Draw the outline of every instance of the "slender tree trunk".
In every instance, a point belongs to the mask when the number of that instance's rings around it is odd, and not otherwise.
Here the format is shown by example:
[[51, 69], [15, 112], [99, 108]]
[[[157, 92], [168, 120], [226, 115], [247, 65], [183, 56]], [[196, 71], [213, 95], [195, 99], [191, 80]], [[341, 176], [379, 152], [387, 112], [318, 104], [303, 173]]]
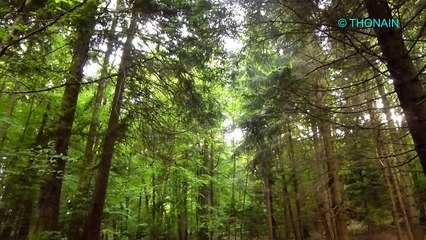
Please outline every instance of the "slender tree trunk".
[[302, 217], [301, 208], [302, 210], [301, 201], [301, 194], [299, 191], [299, 185], [297, 179], [296, 172], [296, 168], [297, 166], [295, 161], [294, 144], [293, 146], [292, 130], [290, 124], [287, 126], [288, 132], [288, 144], [289, 150], [288, 152], [292, 170], [292, 174], [291, 179], [292, 181], [296, 199], [295, 200], [295, 204], [296, 208], [299, 237], [302, 240], [304, 239]]
[[[203, 183], [199, 191], [199, 196], [198, 200], [199, 208], [199, 218], [200, 224], [198, 234], [198, 240], [210, 240], [208, 225], [210, 209], [210, 187], [208, 183]], [[208, 176], [209, 172], [210, 161], [211, 161], [209, 152], [209, 148], [207, 140], [203, 143], [202, 157], [203, 155], [203, 164], [200, 169], [200, 176], [204, 176], [204, 177]]]
[[334, 240], [335, 236], [334, 231], [335, 227], [333, 226], [331, 204], [329, 198], [328, 180], [327, 173], [325, 170], [324, 161], [324, 156], [319, 139], [316, 125], [312, 124], [312, 128], [314, 145], [314, 149], [316, 157], [316, 164], [318, 184], [317, 192], [318, 202], [318, 209], [322, 216], [322, 222], [324, 227], [325, 235], [327, 240]]
[[100, 236], [101, 224], [104, 206], [109, 174], [116, 141], [120, 131], [121, 132], [119, 120], [124, 90], [124, 85], [127, 75], [128, 69], [132, 59], [131, 53], [133, 40], [136, 32], [138, 15], [134, 6], [130, 25], [127, 34], [127, 38], [123, 48], [122, 60], [119, 69], [116, 86], [109, 119], [108, 126], [103, 144], [101, 159], [95, 185], [92, 201], [85, 231], [84, 239], [89, 240], [99, 240]]
[[[379, 154], [382, 160], [386, 160], [384, 164], [387, 169], [387, 173], [388, 175], [398, 201], [400, 211], [403, 218], [404, 224], [406, 228], [408, 237], [409, 240], [414, 240], [412, 228], [409, 220], [400, 189], [396, 174], [393, 168], [393, 163], [392, 165], [391, 157], [385, 157], [391, 155], [391, 150], [390, 152], [387, 143], [389, 140], [389, 136], [381, 130], [377, 128], [373, 130], [375, 135], [375, 143], [379, 150]], [[374, 114], [373, 110], [369, 112], [372, 125], [377, 127], [379, 124], [379, 118]], [[369, 109], [374, 109], [371, 101], [367, 105]], [[380, 89], [379, 85], [379, 93], [382, 94], [384, 89]], [[389, 117], [388, 123], [391, 119], [390, 113], [386, 116]], [[387, 103], [386, 98], [384, 103]], [[366, 87], [364, 84], [364, 91]]]
[[[399, 168], [403, 171], [400, 171], [400, 178], [402, 187], [401, 191], [404, 202], [405, 210], [406, 208], [409, 221], [415, 240], [423, 240], [423, 232], [418, 224], [420, 224], [417, 211], [416, 204], [413, 194], [413, 190], [412, 179], [410, 175], [409, 176], [410, 169], [407, 164], [404, 163], [405, 159], [403, 155], [399, 154], [405, 151], [402, 147], [402, 142], [397, 134], [396, 135], [397, 131], [391, 131], [390, 134], [390, 139], [393, 143], [392, 145], [394, 154], [396, 154], [396, 161], [398, 165], [403, 165]], [[390, 104], [386, 96], [384, 86], [380, 80], [380, 78], [376, 78], [378, 89], [383, 105], [382, 111], [386, 115], [388, 128], [393, 129], [397, 128], [393, 120], [390, 110]]]
[[[384, 166], [382, 166], [382, 167], [384, 174], [385, 185], [389, 200], [391, 205], [391, 209], [393, 221], [396, 227], [397, 232], [397, 236], [398, 240], [402, 240], [403, 239], [401, 227], [399, 223], [399, 220], [398, 213], [396, 205], [395, 200], [392, 189], [389, 174], [389, 169]], [[379, 157], [381, 157], [380, 150], [377, 150], [378, 154], [376, 155]]]
[[[100, 123], [99, 117], [101, 109], [104, 92], [107, 86], [108, 80], [103, 80], [99, 82], [99, 83], [93, 105], [92, 119], [90, 125], [86, 144], [85, 149], [84, 159], [79, 180], [78, 186], [78, 190], [80, 194], [86, 193], [88, 186], [89, 168], [94, 162], [95, 151], [94, 147], [96, 138], [98, 134], [98, 130]], [[117, 16], [114, 17], [110, 31], [110, 35], [108, 39], [107, 49], [104, 56], [104, 60], [102, 65], [100, 78], [103, 79], [108, 77], [109, 72], [108, 68], [111, 55], [113, 51], [113, 47], [115, 43], [113, 35], [114, 35], [118, 22]], [[120, 11], [121, 0], [117, 0], [117, 7], [116, 11]]]
[[[370, 100], [367, 104], [367, 108], [370, 109], [369, 112], [371, 126], [373, 127], [374, 141], [376, 150], [376, 154], [380, 162], [383, 173], [385, 184], [386, 190], [391, 206], [392, 217], [396, 227], [398, 240], [402, 240], [403, 238], [402, 231], [399, 222], [399, 216], [395, 200], [393, 191], [395, 191], [394, 185], [394, 181], [390, 181], [392, 180], [390, 169], [389, 166], [391, 162], [387, 156], [390, 154], [384, 140], [381, 130], [376, 128], [380, 122], [377, 114], [371, 109], [374, 109], [373, 103]], [[363, 89], [365, 92], [367, 88], [364, 83]], [[368, 100], [369, 96], [366, 96], [365, 99]]]
[[24, 126], [24, 128], [19, 139], [19, 142], [24, 143], [25, 137], [27, 134], [27, 132], [32, 115], [35, 110], [34, 105], [35, 101], [35, 97], [33, 96], [31, 96], [31, 102], [29, 108], [29, 112], [26, 119]]
[[[229, 223], [227, 227], [227, 240], [231, 240], [232, 226], [234, 226], [234, 237], [236, 240], [237, 234], [237, 227], [235, 219], [236, 219], [235, 200], [235, 188], [236, 168], [236, 159], [235, 155], [232, 155], [232, 162], [233, 166], [232, 171], [232, 178], [231, 197], [230, 208]], [[232, 149], [235, 149], [235, 140], [233, 137], [232, 142]]]
[[159, 200], [160, 196], [157, 197], [157, 193], [159, 186], [158, 181], [159, 175], [154, 173], [151, 180], [152, 182], [152, 194], [151, 198], [152, 204], [150, 211], [151, 215], [151, 217], [150, 234], [151, 238], [159, 234], [158, 231], [158, 223], [160, 218], [158, 208], [159, 210]]
[[[375, 129], [375, 140], [377, 155], [381, 162], [384, 175], [385, 184], [389, 199], [391, 204], [391, 208], [393, 220], [397, 230], [398, 239], [403, 239], [397, 211], [396, 203], [394, 198], [393, 191], [396, 193], [398, 201], [400, 204], [400, 208], [405, 224], [408, 217], [405, 212], [405, 207], [401, 208], [401, 197], [400, 193], [395, 186], [399, 184], [395, 180], [394, 175], [391, 171], [391, 166], [390, 168], [391, 162], [389, 157], [384, 157], [390, 154], [385, 145], [382, 143], [383, 141], [381, 134], [379, 130]], [[408, 225], [407, 230], [408, 236], [408, 240], [412, 240], [412, 233], [410, 228]]]
[[149, 196], [150, 198], [149, 193], [145, 185], [144, 187], [144, 192], [145, 202], [144, 200], [145, 204], [146, 212], [149, 213]]
[[140, 239], [142, 237], [141, 234], [140, 224], [141, 224], [142, 205], [143, 200], [142, 202], [143, 197], [142, 194], [142, 189], [139, 193], [139, 195], [137, 207], [137, 214], [136, 229], [136, 233], [135, 235], [136, 239]]
[[182, 184], [182, 192], [183, 194], [182, 199], [179, 200], [179, 207], [178, 212], [179, 210], [178, 219], [179, 223], [178, 224], [179, 236], [179, 240], [187, 240], [188, 233], [187, 228], [187, 221], [188, 216], [187, 209], [187, 200], [188, 184], [186, 180], [184, 180]]
[[[405, 209], [401, 201], [401, 195], [398, 186], [395, 176], [390, 167], [391, 163], [389, 157], [384, 157], [390, 154], [387, 148], [383, 143], [383, 139], [379, 130], [375, 129], [375, 141], [377, 150], [377, 154], [381, 162], [384, 173], [385, 185], [391, 202], [392, 212], [393, 219], [397, 230], [398, 239], [403, 239], [400, 232], [401, 230], [398, 217], [396, 205], [394, 198], [393, 191], [395, 191], [402, 214], [403, 219], [406, 224], [408, 219], [406, 214]], [[408, 235], [408, 240], [412, 240], [412, 234], [410, 226], [406, 226]]]
[[156, 219], [156, 185], [157, 187], [156, 180], [156, 174], [154, 173], [152, 177], [152, 203], [151, 214], [152, 222], [155, 223]]
[[[214, 146], [215, 145], [211, 144], [210, 149], [210, 153], [208, 169], [209, 181], [209, 216], [210, 214], [209, 220], [211, 217], [212, 213], [211, 208], [212, 210], [215, 206], [214, 195], [214, 189], [213, 180], [212, 180], [214, 176], [214, 163], [215, 155]], [[214, 233], [212, 229], [209, 229], [209, 239], [214, 239], [213, 233], [214, 235]], [[211, 139], [214, 139], [213, 133], [211, 133]]]
[[[102, 65], [100, 78], [104, 79], [99, 82], [95, 98], [93, 104], [93, 108], [92, 117], [90, 125], [82, 164], [78, 181], [77, 193], [72, 202], [72, 208], [69, 226], [69, 231], [68, 236], [70, 240], [81, 240], [81, 235], [84, 229], [87, 207], [89, 204], [87, 196], [89, 195], [89, 185], [92, 175], [89, 170], [92, 165], [94, 164], [96, 139], [98, 136], [98, 131], [100, 123], [99, 117], [102, 106], [102, 101], [104, 96], [104, 92], [107, 86], [108, 81], [105, 79], [109, 73], [108, 67], [110, 58], [113, 51], [113, 46], [115, 42], [113, 36], [118, 23], [117, 14], [112, 23], [106, 51], [104, 56], [104, 60]], [[121, 10], [121, 0], [117, 0], [117, 11]]]
[[[388, 69], [394, 81], [394, 86], [406, 119], [408, 127], [415, 144], [415, 148], [417, 152], [425, 174], [426, 174], [426, 135], [424, 134], [426, 131], [426, 100], [425, 102], [426, 91], [419, 77], [419, 71], [416, 70], [408, 52], [403, 39], [401, 30], [394, 28], [374, 28], [377, 38], [387, 64]], [[388, 5], [388, 1], [372, 0], [364, 0], [365, 6], [371, 19], [389, 19], [393, 18], [391, 11]]]
[[390, 158], [387, 158], [387, 166], [389, 169], [389, 173], [391, 177], [391, 180], [395, 189], [395, 191], [399, 204], [400, 209], [402, 213], [403, 218], [408, 237], [408, 240], [414, 240], [414, 237], [412, 229], [413, 229], [410, 223], [406, 209], [404, 203], [401, 192], [399, 186], [398, 180], [397, 179], [396, 174], [392, 166], [392, 162], [391, 162]]
[[94, 29], [97, 6], [97, 1], [88, 1], [82, 10], [87, 18], [83, 26], [79, 26], [77, 31], [78, 35], [74, 47], [74, 53], [71, 65], [68, 71], [67, 84], [63, 96], [61, 105], [60, 116], [57, 125], [55, 148], [56, 157], [51, 157], [48, 171], [46, 175], [40, 191], [40, 196], [31, 225], [31, 229], [29, 235], [30, 240], [36, 240], [40, 239], [43, 232], [49, 230], [57, 230], [62, 182], [66, 161], [62, 156], [67, 156], [71, 133], [73, 123], [77, 105], [77, 101], [83, 75], [83, 68], [88, 57], [90, 40]]
[[[282, 207], [283, 215], [283, 219], [284, 223], [286, 223], [287, 219], [289, 219], [287, 209], [286, 199], [284, 197], [283, 199], [283, 209]], [[284, 236], [283, 234], [284, 239], [290, 239], [290, 234], [292, 230], [288, 225], [288, 224], [284, 224]]]
[[246, 175], [245, 177], [244, 189], [243, 193], [242, 208], [240, 219], [240, 240], [243, 240], [244, 235], [243, 234], [243, 226], [244, 228], [243, 221], [245, 216], [246, 192], [247, 185], [248, 181], [248, 177]]
[[[335, 228], [335, 235], [336, 239], [343, 240], [349, 240], [349, 234], [347, 226], [347, 218], [343, 201], [341, 190], [342, 186], [341, 187], [340, 177], [338, 173], [339, 169], [339, 164], [338, 160], [335, 155], [333, 145], [332, 130], [330, 125], [328, 121], [327, 123], [328, 116], [324, 109], [319, 109], [317, 114], [321, 117], [318, 124], [319, 133], [322, 139], [324, 156], [327, 171], [328, 179], [328, 186], [330, 190], [330, 198], [331, 208], [333, 215], [332, 221]], [[325, 92], [317, 91], [315, 96], [315, 100], [320, 106], [324, 106], [325, 96], [326, 98]], [[321, 83], [318, 83], [317, 89], [320, 90], [321, 88]]]
[[[359, 168], [358, 173], [360, 181], [362, 184], [361, 190], [361, 194], [363, 195], [364, 215], [364, 216], [368, 216], [370, 215], [370, 211], [369, 210], [367, 196], [366, 187], [368, 183], [369, 182], [366, 182], [363, 174], [363, 170]], [[372, 224], [368, 223], [367, 228], [367, 233], [369, 237], [371, 237], [370, 226]]]
[[[400, 170], [401, 170], [399, 175], [401, 180], [402, 196], [409, 220], [410, 225], [411, 225], [414, 237], [415, 240], [423, 240], [424, 234], [420, 224], [419, 214], [417, 209], [417, 204], [414, 197], [414, 193], [412, 179], [411, 175], [409, 173], [409, 169], [407, 165], [403, 165]], [[405, 161], [401, 158], [396, 162], [399, 164], [405, 164], [400, 161]]]
[[48, 138], [50, 134], [46, 133], [46, 128], [49, 116], [51, 109], [52, 100], [50, 99], [49, 99], [46, 105], [45, 110], [43, 114], [41, 124], [36, 136], [35, 141], [34, 147], [45, 147], [48, 143]]
[[264, 193], [267, 213], [267, 217], [268, 235], [270, 240], [277, 240], [277, 236], [275, 226], [273, 214], [273, 203], [272, 188], [273, 184], [272, 180], [268, 177], [266, 176], [264, 180]]
[[285, 175], [284, 170], [283, 168], [283, 172], [281, 176], [282, 177], [283, 185], [283, 196], [287, 209], [290, 219], [290, 221], [292, 229], [294, 236], [295, 239], [298, 240], [300, 239], [299, 231], [297, 229], [297, 221], [294, 216], [291, 204], [291, 202], [287, 186], [287, 181]]
[[334, 153], [332, 138], [331, 133], [331, 128], [329, 124], [325, 122], [321, 122], [319, 127], [320, 133], [322, 137], [324, 145], [324, 151], [327, 164], [329, 178], [328, 183], [331, 193], [331, 198], [332, 208], [334, 211], [337, 239], [342, 240], [349, 240], [349, 235], [347, 227], [347, 221], [341, 191], [341, 187], [340, 178], [338, 174], [338, 161]]

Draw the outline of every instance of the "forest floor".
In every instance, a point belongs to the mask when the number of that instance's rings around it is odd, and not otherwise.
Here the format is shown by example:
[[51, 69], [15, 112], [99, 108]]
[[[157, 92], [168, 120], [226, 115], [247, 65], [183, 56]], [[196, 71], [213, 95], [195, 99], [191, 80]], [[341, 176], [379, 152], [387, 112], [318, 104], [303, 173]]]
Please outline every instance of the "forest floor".
[[[373, 230], [367, 232], [355, 234], [353, 236], [353, 240], [398, 240], [397, 235], [396, 228], [394, 227], [390, 227], [388, 228]], [[407, 239], [407, 235], [406, 231], [403, 230], [404, 240]], [[422, 225], [423, 234], [424, 233], [426, 232], [426, 226]], [[426, 236], [424, 236], [423, 240], [426, 240]]]
[[354, 240], [397, 240], [397, 234], [395, 229], [381, 229], [379, 230], [375, 230], [365, 233], [358, 234], [354, 236]]

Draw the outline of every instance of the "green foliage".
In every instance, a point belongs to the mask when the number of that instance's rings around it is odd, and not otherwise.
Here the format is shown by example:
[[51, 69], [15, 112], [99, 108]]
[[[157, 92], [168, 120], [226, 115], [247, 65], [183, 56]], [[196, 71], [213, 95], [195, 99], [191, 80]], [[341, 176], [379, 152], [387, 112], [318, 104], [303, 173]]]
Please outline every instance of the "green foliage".
[[41, 240], [65, 240], [66, 238], [62, 236], [61, 232], [57, 231], [44, 231], [42, 235]]
[[[186, 232], [190, 240], [204, 231], [214, 239], [261, 239], [268, 235], [268, 217], [272, 217], [280, 238], [291, 239], [298, 225], [311, 236], [322, 234], [321, 193], [330, 194], [329, 163], [324, 156], [324, 136], [319, 127], [330, 124], [332, 148], [338, 160], [344, 203], [348, 219], [372, 228], [386, 227], [391, 218], [391, 207], [384, 184], [383, 170], [384, 160], [376, 155], [379, 146], [386, 146], [393, 164], [399, 165], [397, 149], [408, 151], [413, 144], [402, 121], [396, 120], [402, 113], [381, 59], [377, 41], [370, 30], [350, 31], [334, 30], [334, 15], [342, 13], [364, 15], [365, 11], [347, 3], [332, 8], [326, 4], [321, 9], [316, 1], [300, 3], [242, 0], [237, 2], [198, 0], [116, 1], [34, 0], [22, 8], [22, 1], [0, 1], [0, 51], [7, 47], [0, 57], [0, 227], [0, 239], [26, 238], [33, 207], [38, 201], [43, 178], [53, 171], [63, 178], [58, 231], [45, 231], [41, 239], [69, 239], [73, 232], [83, 230], [84, 221], [73, 222], [77, 217], [87, 218], [108, 124], [108, 117], [115, 108], [112, 103], [117, 75], [125, 74], [124, 94], [117, 140], [110, 173], [101, 231], [104, 239], [177, 239]], [[90, 34], [86, 19], [96, 15], [96, 24], [83, 74], [67, 157], [53, 152], [58, 137], [56, 131], [65, 81], [69, 76], [68, 70], [79, 49], [72, 50], [80, 34]], [[410, 41], [410, 53], [419, 70], [424, 66], [424, 42], [420, 33], [424, 22], [416, 13], [415, 3], [408, 2], [395, 7], [402, 22], [407, 22], [403, 36]], [[413, 196], [425, 218], [426, 211], [420, 207], [425, 202], [426, 180], [419, 172], [421, 168], [413, 159], [415, 154], [410, 152], [403, 157], [409, 165], [396, 166], [398, 181], [402, 182], [405, 171], [412, 184]], [[133, 43], [129, 67], [123, 74], [118, 68], [132, 10], [138, 13], [138, 30]], [[391, 106], [379, 108], [379, 103], [384, 104], [374, 80], [377, 71], [381, 71], [385, 94]], [[98, 84], [107, 81], [97, 120], [93, 116]], [[246, 47], [227, 54], [225, 44], [228, 36], [237, 37]], [[89, 129], [95, 119], [97, 123], [93, 146], [89, 146], [94, 161], [87, 163]], [[390, 130], [384, 118], [385, 109], [393, 109], [395, 128]], [[66, 162], [65, 172], [58, 172], [54, 166], [58, 158]], [[272, 216], [268, 216], [266, 197], [268, 190], [271, 194]], [[103, 64], [107, 47], [112, 51], [109, 61]], [[383, 119], [375, 123], [371, 121], [373, 114]], [[244, 135], [242, 140], [237, 139], [238, 130]], [[384, 141], [377, 141], [378, 130]], [[110, 28], [115, 20], [118, 27]]]

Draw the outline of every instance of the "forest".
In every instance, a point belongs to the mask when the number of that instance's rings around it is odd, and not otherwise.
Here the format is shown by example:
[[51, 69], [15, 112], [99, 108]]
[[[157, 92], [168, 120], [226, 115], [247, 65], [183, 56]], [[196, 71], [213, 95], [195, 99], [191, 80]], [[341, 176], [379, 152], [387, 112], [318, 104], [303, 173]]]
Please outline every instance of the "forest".
[[426, 0], [0, 0], [0, 240], [255, 240], [425, 240], [426, 218]]

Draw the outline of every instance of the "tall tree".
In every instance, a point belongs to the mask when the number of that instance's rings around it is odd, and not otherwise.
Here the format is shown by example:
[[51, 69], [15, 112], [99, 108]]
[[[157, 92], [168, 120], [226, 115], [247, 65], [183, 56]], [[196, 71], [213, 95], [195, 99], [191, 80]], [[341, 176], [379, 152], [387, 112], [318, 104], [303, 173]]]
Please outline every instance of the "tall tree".
[[[416, 150], [423, 168], [423, 171], [426, 176], [426, 138], [422, 133], [426, 131], [426, 100], [425, 102], [426, 91], [419, 77], [420, 71], [416, 70], [410, 56], [410, 52], [408, 51], [402, 36], [402, 30], [395, 28], [374, 28], [377, 38], [390, 74], [394, 80], [393, 84], [405, 116], [407, 124], [414, 141]], [[365, 0], [364, 3], [370, 18], [375, 19], [391, 19], [394, 17], [389, 6], [388, 1], [370, 0]], [[419, 37], [422, 35], [421, 31], [425, 31], [423, 26], [419, 33]], [[424, 11], [420, 10], [419, 14]]]
[[[403, 196], [405, 207], [406, 208], [409, 220], [409, 224], [416, 240], [422, 238], [423, 234], [419, 227], [419, 220], [417, 211], [416, 207], [416, 203], [413, 195], [414, 193], [413, 188], [412, 179], [410, 175], [410, 167], [404, 162], [406, 161], [403, 155], [400, 154], [404, 152], [402, 146], [403, 144], [401, 140], [400, 140], [396, 131], [390, 132], [388, 137], [394, 142], [392, 145], [394, 155], [395, 155], [397, 165], [401, 165], [401, 171], [399, 171], [400, 180], [398, 184], [402, 185], [401, 186], [401, 192]], [[383, 104], [383, 108], [382, 111], [385, 115], [387, 120], [387, 125], [389, 129], [396, 129], [396, 125], [391, 113], [391, 105], [386, 95], [384, 86], [380, 78], [376, 78], [376, 83], [378, 87], [378, 91]]]
[[[426, 183], [416, 151], [393, 85], [410, 85], [408, 77], [403, 84], [387, 74], [392, 66], [401, 69], [408, 61], [398, 59], [405, 53], [415, 68], [424, 70], [424, 1], [286, 1], [266, 1], [244, 0], [235, 1], [185, 0], [128, 1], [66, 0], [0, 0], [0, 126], [0, 141], [4, 140], [0, 149], [0, 239], [7, 239], [115, 239], [263, 239], [305, 239], [318, 238], [332, 240], [365, 238], [384, 239], [389, 235], [415, 240], [422, 238], [420, 223], [426, 218], [425, 202]], [[380, 42], [371, 28], [339, 28], [336, 24], [339, 17], [366, 17], [371, 8], [366, 2], [382, 6], [386, 2], [393, 16], [398, 16], [403, 27], [386, 31]], [[399, 53], [378, 54], [383, 43], [387, 49], [396, 38], [407, 46], [396, 46]]]
[[198, 204], [199, 204], [197, 216], [199, 224], [198, 239], [203, 240], [207, 240], [211, 239], [210, 235], [209, 224], [209, 219], [211, 214], [212, 200], [213, 202], [212, 195], [212, 190], [210, 187], [210, 181], [211, 181], [210, 177], [211, 168], [213, 159], [211, 159], [209, 142], [206, 138], [202, 146], [202, 154], [201, 152], [202, 159], [202, 163], [200, 167], [199, 174], [200, 178], [205, 178], [203, 183], [200, 187], [199, 191]]
[[81, 10], [82, 18], [78, 19], [76, 25], [77, 37], [74, 43], [73, 53], [73, 58], [66, 77], [66, 85], [62, 99], [60, 115], [57, 123], [56, 138], [54, 149], [55, 153], [49, 160], [49, 168], [45, 176], [40, 192], [40, 196], [31, 224], [31, 228], [29, 234], [29, 239], [40, 239], [44, 231], [57, 231], [58, 223], [60, 198], [63, 178], [66, 162], [71, 135], [72, 128], [77, 105], [77, 102], [83, 76], [83, 68], [87, 60], [88, 56], [90, 41], [94, 30], [96, 13], [98, 2], [94, 0], [87, 2]]
[[[330, 189], [331, 201], [333, 212], [334, 217], [335, 215], [336, 233], [336, 238], [344, 240], [349, 240], [349, 233], [347, 227], [347, 219], [342, 194], [342, 185], [338, 171], [339, 171], [339, 163], [334, 151], [333, 140], [332, 135], [332, 130], [330, 124], [326, 122], [328, 118], [326, 113], [320, 113], [324, 120], [319, 123], [319, 132], [322, 138], [324, 149], [324, 155], [326, 163], [328, 176], [328, 185]], [[325, 94], [319, 94], [317, 100], [321, 107], [325, 100]]]
[[128, 77], [129, 68], [132, 61], [132, 57], [131, 53], [133, 46], [132, 42], [135, 36], [139, 15], [137, 6], [135, 3], [132, 8], [132, 15], [126, 36], [126, 41], [123, 47], [123, 54], [119, 69], [119, 73], [117, 77], [117, 81], [113, 99], [106, 134], [103, 143], [100, 163], [91, 204], [83, 239], [92, 240], [100, 239], [101, 224], [109, 175], [116, 141], [120, 132], [124, 130], [119, 121], [124, 91], [125, 81]]
[[[102, 102], [104, 98], [104, 93], [108, 83], [108, 75], [110, 71], [109, 67], [110, 63], [110, 59], [114, 49], [116, 29], [118, 24], [118, 14], [115, 14], [109, 31], [107, 37], [107, 46], [102, 64], [100, 77], [101, 81], [99, 82], [93, 102], [93, 110], [86, 144], [77, 189], [78, 192], [73, 201], [73, 205], [74, 209], [71, 214], [70, 225], [70, 231], [69, 235], [70, 239], [81, 239], [81, 234], [83, 230], [81, 225], [85, 220], [85, 211], [83, 210], [86, 206], [86, 196], [89, 191], [89, 183], [91, 178], [90, 167], [94, 165], [94, 159], [96, 154], [95, 143], [99, 136], [100, 118], [100, 114], [102, 107]], [[118, 0], [116, 10], [117, 12], [121, 10], [122, 1]]]

